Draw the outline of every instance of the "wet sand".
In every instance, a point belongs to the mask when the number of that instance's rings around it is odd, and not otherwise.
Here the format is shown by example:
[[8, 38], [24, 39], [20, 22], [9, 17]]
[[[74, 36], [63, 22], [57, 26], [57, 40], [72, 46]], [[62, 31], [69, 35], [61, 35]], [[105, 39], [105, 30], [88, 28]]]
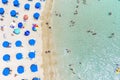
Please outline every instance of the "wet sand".
[[43, 70], [44, 79], [42, 80], [56, 80], [56, 74], [57, 72], [55, 66], [57, 62], [56, 61], [56, 55], [55, 54], [53, 41], [52, 34], [51, 19], [52, 8], [53, 4], [53, 0], [47, 0], [45, 6], [44, 5], [44, 10], [41, 17], [42, 23], [42, 42], [43, 40], [42, 45], [43, 43], [42, 56], [43, 62], [42, 67], [44, 71]]

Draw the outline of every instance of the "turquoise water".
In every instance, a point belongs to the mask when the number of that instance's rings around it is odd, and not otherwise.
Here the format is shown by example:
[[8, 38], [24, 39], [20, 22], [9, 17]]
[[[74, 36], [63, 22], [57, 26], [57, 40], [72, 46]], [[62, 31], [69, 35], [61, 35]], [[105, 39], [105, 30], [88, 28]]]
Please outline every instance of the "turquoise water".
[[[60, 73], [59, 74], [60, 80], [120, 80], [120, 74], [116, 74], [115, 71], [116, 67], [119, 67], [120, 61], [120, 24], [119, 26], [120, 18], [120, 1], [118, 0], [55, 0], [54, 4], [53, 13], [52, 23], [53, 27], [53, 33], [55, 42], [55, 46], [57, 51], [58, 59], [58, 64], [57, 68], [58, 68]], [[56, 16], [55, 12], [62, 15], [60, 16], [62, 17]], [[78, 14], [73, 15], [76, 10], [78, 11]], [[77, 4], [80, 7], [76, 8]], [[77, 1], [81, 1], [78, 4]]]

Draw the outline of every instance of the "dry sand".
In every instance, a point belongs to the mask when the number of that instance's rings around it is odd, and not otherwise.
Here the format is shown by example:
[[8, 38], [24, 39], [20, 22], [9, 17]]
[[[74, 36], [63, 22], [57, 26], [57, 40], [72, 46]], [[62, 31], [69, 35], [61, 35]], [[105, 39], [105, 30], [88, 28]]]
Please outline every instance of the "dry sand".
[[[41, 9], [43, 10], [40, 10], [40, 14], [42, 11], [40, 22], [38, 21], [34, 23], [38, 23], [36, 24], [41, 25], [41, 27], [39, 28], [37, 33], [32, 32], [31, 27], [30, 27], [34, 21], [32, 16], [31, 16], [33, 13], [33, 11], [39, 11], [32, 8], [31, 11], [29, 13], [22, 8], [23, 9], [16, 8], [10, 5], [12, 2], [12, 1], [6, 6], [5, 6], [1, 4], [1, 6], [4, 6], [6, 11], [7, 11], [5, 15], [4, 22], [1, 23], [1, 25], [4, 25], [6, 22], [6, 26], [9, 26], [11, 24], [12, 20], [14, 20], [16, 21], [15, 26], [17, 26], [17, 23], [20, 21], [22, 21], [22, 17], [25, 13], [26, 14], [30, 15], [29, 19], [31, 20], [24, 23], [25, 27], [21, 32], [21, 34], [19, 35], [15, 35], [11, 37], [11, 33], [14, 31], [8, 27], [4, 27], [5, 31], [0, 31], [1, 34], [0, 34], [2, 37], [4, 33], [6, 38], [7, 39], [1, 38], [1, 42], [4, 40], [7, 40], [14, 44], [16, 40], [22, 40], [24, 45], [23, 46], [21, 49], [19, 49], [14, 46], [12, 48], [5, 50], [7, 49], [2, 48], [2, 53], [0, 54], [8, 53], [6, 52], [12, 51], [10, 52], [12, 60], [7, 64], [12, 70], [12, 72], [9, 77], [4, 77], [5, 76], [0, 76], [0, 79], [8, 80], [8, 79], [9, 78], [9, 80], [18, 80], [21, 78], [28, 80], [32, 80], [32, 79], [34, 76], [42, 78], [40, 79], [43, 80], [58, 80], [56, 79], [57, 73], [56, 64], [57, 64], [55, 51], [54, 49], [54, 45], [52, 35], [51, 18], [52, 12], [53, 0], [46, 0], [45, 5], [43, 4], [41, 4], [45, 7]], [[38, 53], [36, 59], [32, 60], [32, 61], [27, 57], [28, 55], [27, 53], [34, 49], [31, 47], [29, 46], [28, 41], [31, 38], [35, 38], [38, 44], [35, 45], [37, 46], [33, 48], [37, 50], [35, 51]], [[18, 65], [24, 65], [26, 70], [24, 74], [14, 77], [14, 76], [16, 72], [17, 74], [16, 69]], [[39, 72], [38, 72], [34, 74], [29, 70], [30, 63], [31, 64], [34, 63], [35, 63], [39, 65], [43, 64], [41, 65], [43, 66], [39, 66]], [[23, 12], [19, 15], [20, 17], [19, 19], [15, 18], [11, 18], [9, 14], [9, 13], [11, 9], [14, 9], [18, 11], [19, 12]], [[17, 61], [15, 58], [15, 54], [19, 51], [20, 51], [24, 53], [24, 59], [21, 61]], [[31, 31], [31, 35], [28, 37], [24, 37], [23, 35], [25, 30], [29, 30], [28, 29]], [[3, 68], [7, 66], [6, 65], [2, 60], [1, 62], [2, 66], [0, 67], [2, 72], [2, 70]], [[24, 6], [24, 4], [27, 0], [25, 1], [23, 0], [21, 6]], [[35, 2], [33, 2], [31, 3], [32, 7], [33, 7]], [[9, 19], [9, 21], [6, 20]], [[6, 32], [10, 31], [9, 32], [9, 33]], [[42, 38], [41, 36], [42, 33]], [[42, 25], [41, 23], [42, 21]], [[41, 53], [42, 51], [42, 55]], [[0, 43], [1, 44], [3, 43]], [[14, 64], [15, 63], [17, 64]]]
[[[0, 1], [0, 7], [4, 7], [5, 11], [4, 18], [3, 16], [4, 20], [2, 21], [0, 21], [0, 29], [1, 27], [2, 26], [4, 26], [4, 31], [2, 31], [0, 30], [0, 53], [1, 51], [0, 56], [0, 80], [19, 80], [23, 79], [28, 80], [32, 80], [33, 77], [39, 77], [43, 80], [43, 70], [40, 65], [41, 65], [43, 61], [42, 60], [42, 55], [41, 57], [42, 49], [42, 40], [41, 33], [42, 35], [41, 27], [40, 27], [39, 27], [37, 32], [32, 31], [32, 29], [31, 28], [33, 23], [38, 24], [39, 26], [42, 24], [38, 21], [40, 20], [34, 20], [33, 15], [34, 11], [37, 12], [39, 12], [41, 15], [42, 10], [35, 9], [35, 7], [34, 6], [36, 1], [40, 1], [38, 0], [33, 0], [33, 2], [29, 2], [31, 5], [31, 9], [28, 11], [24, 10], [24, 4], [28, 2], [28, 0], [20, 0], [21, 5], [19, 6], [21, 7], [17, 8], [12, 5], [13, 1], [9, 0], [9, 3], [7, 5], [3, 5]], [[21, 29], [21, 33], [18, 35], [14, 34], [13, 31], [15, 29], [13, 29], [9, 27], [12, 23], [14, 19], [15, 21], [15, 28], [17, 28], [18, 21], [19, 22], [23, 22], [25, 28], [23, 29]], [[4, 67], [8, 67], [12, 70], [10, 75], [8, 76], [3, 76], [2, 72]], [[12, 47], [7, 49], [2, 47], [2, 42], [4, 41], [8, 41], [12, 43]], [[39, 71], [34, 73], [32, 71], [31, 73], [30, 66], [32, 64], [36, 64], [38, 65]], [[35, 50], [37, 54], [36, 53], [36, 58], [32, 60], [28, 57], [28, 53], [33, 50]], [[10, 54], [11, 58], [11, 60], [7, 62], [4, 62], [2, 59], [2, 58], [5, 53], [6, 53]], [[18, 12], [19, 12], [18, 18], [14, 18], [10, 16], [10, 12], [12, 9], [17, 11]], [[21, 65], [25, 67], [25, 72], [22, 74], [18, 74], [17, 69], [18, 65], [19, 66]], [[29, 38], [30, 40], [31, 38], [35, 39], [37, 44], [34, 47], [29, 45], [28, 42]], [[18, 48], [18, 47], [15, 46], [15, 42], [18, 40], [21, 40], [23, 43], [23, 47]], [[18, 52], [24, 53], [23, 54], [23, 59], [21, 60], [16, 60], [16, 57], [15, 57]], [[23, 20], [23, 15], [25, 14], [29, 15], [29, 20], [25, 22]], [[24, 32], [27, 30], [30, 30], [31, 33], [30, 36], [24, 36]], [[44, 3], [41, 5], [44, 6]], [[16, 73], [17, 75], [15, 78]], [[2, 18], [1, 15], [0, 18]], [[13, 35], [13, 36], [11, 35], [12, 33]]]

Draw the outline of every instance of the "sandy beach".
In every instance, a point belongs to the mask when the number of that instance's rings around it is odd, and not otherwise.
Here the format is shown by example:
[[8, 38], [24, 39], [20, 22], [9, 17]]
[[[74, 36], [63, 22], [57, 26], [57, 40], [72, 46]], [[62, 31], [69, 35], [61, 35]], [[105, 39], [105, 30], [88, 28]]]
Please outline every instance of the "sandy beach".
[[[1, 61], [0, 72], [0, 80], [25, 80], [56, 80], [57, 69], [55, 67], [57, 63], [56, 58], [54, 47], [54, 43], [53, 41], [51, 21], [52, 14], [53, 0], [45, 0], [47, 1], [41, 0], [29, 0], [31, 1], [24, 0], [20, 1], [15, 0], [15, 2], [13, 1], [9, 1], [1, 2], [0, 5], [0, 34], [1, 37], [0, 42], [1, 46], [0, 47], [1, 52], [0, 57], [1, 55], [0, 63]], [[27, 15], [28, 16], [24, 18], [25, 15]], [[36, 6], [37, 2], [39, 4]], [[31, 43], [29, 42], [32, 41]], [[26, 8], [25, 6], [26, 4]], [[40, 18], [39, 16], [40, 14]]]
[[42, 39], [43, 43], [42, 41], [43, 45], [43, 50], [42, 52], [43, 64], [42, 63], [44, 78], [43, 80], [56, 80], [56, 77], [57, 71], [55, 67], [56, 63], [57, 65], [55, 51], [54, 52], [54, 47], [52, 32], [51, 20], [52, 10], [53, 4], [53, 0], [47, 0], [45, 5], [44, 10], [42, 13], [42, 18], [41, 16], [42, 24]]
[[[26, 0], [22, 0], [21, 2], [20, 0], [20, 6], [16, 6], [18, 7], [12, 5], [13, 3], [13, 1], [10, 1], [6, 4], [4, 4], [0, 2], [0, 8], [2, 8], [4, 9], [4, 13], [0, 16], [0, 37], [1, 35], [0, 44], [1, 45], [0, 48], [1, 52], [0, 57], [1, 55], [0, 64], [1, 64], [0, 71], [0, 80], [33, 80], [33, 78], [38, 78], [42, 80], [43, 80], [44, 77], [43, 72], [44, 71], [42, 67], [41, 68], [42, 63], [44, 63], [41, 55], [43, 55], [42, 53], [43, 45], [44, 45], [42, 41], [42, 29], [43, 31], [41, 24], [41, 20], [40, 18], [36, 19], [33, 18], [34, 13], [40, 14], [40, 16], [41, 16], [44, 9], [45, 2], [40, 1], [38, 0], [30, 1]], [[2, 60], [2, 59], [5, 54], [9, 54], [10, 58], [8, 61]], [[41, 7], [40, 9], [36, 9], [35, 6], [36, 2], [40, 2], [41, 3]], [[6, 41], [10, 43], [10, 46], [6, 47], [8, 48], [3, 47], [3, 42]], [[32, 28], [33, 24], [34, 24], [38, 25], [37, 30], [38, 31], [33, 31]], [[30, 9], [29, 10], [25, 10], [24, 7], [25, 4], [29, 4], [30, 5]], [[21, 59], [19, 61], [17, 58], [17, 53], [21, 53], [22, 55]], [[29, 43], [30, 40], [35, 40], [36, 44], [34, 46]], [[12, 16], [11, 18], [11, 11], [14, 11], [12, 10], [16, 11], [16, 13], [14, 17]], [[23, 16], [26, 15], [28, 15], [28, 20], [23, 20]], [[21, 41], [21, 43], [17, 44], [22, 46], [16, 46], [16, 42], [18, 41]], [[9, 68], [9, 70], [8, 70], [3, 73], [3, 72], [5, 68]], [[20, 26], [17, 25], [20, 23], [22, 23], [23, 27], [22, 25], [21, 28], [19, 28]], [[18, 35], [18, 31], [16, 35], [15, 29], [16, 30], [19, 30], [19, 34]], [[31, 68], [32, 65], [34, 65], [33, 70]], [[31, 55], [28, 54], [31, 52], [33, 52]], [[34, 58], [33, 53], [35, 54], [35, 56]], [[21, 70], [19, 72], [18, 69], [20, 69]], [[21, 67], [22, 65], [22, 69]], [[19, 67], [20, 65], [20, 68]], [[6, 73], [7, 72], [9, 73]]]

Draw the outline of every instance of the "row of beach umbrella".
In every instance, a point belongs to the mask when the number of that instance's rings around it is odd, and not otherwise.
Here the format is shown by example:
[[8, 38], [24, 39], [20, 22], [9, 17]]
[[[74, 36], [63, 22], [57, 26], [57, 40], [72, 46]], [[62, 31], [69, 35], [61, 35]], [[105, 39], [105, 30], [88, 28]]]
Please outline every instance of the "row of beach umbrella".
[[[5, 76], [9, 76], [11, 72], [11, 69], [9, 67], [5, 67], [2, 72], [3, 75]], [[18, 74], [22, 74], [26, 71], [25, 70], [24, 66], [20, 65], [16, 68], [18, 69], [16, 70]], [[31, 64], [30, 67], [30, 71], [33, 72], [38, 72], [38, 65], [36, 64]]]
[[[31, 60], [35, 58], [36, 56], [36, 52], [34, 51], [30, 51], [28, 54], [28, 56]], [[8, 62], [9, 62], [11, 58], [10, 55], [11, 54], [4, 54], [3, 57], [3, 61]], [[19, 52], [19, 53], [16, 54], [16, 59], [19, 60], [23, 59], [23, 54]]]
[[[17, 17], [18, 13], [16, 10], [11, 10], [10, 13], [11, 17]], [[35, 13], [33, 15], [34, 19], [38, 20], [40, 16], [41, 15], [37, 12], [33, 12]], [[13, 3], [13, 4], [15, 7], [19, 7], [20, 5], [19, 0], [14, 0]], [[41, 3], [40, 2], [36, 2], [35, 5], [36, 10], [37, 9], [41, 9]], [[25, 11], [26, 10], [30, 10], [30, 4], [28, 3], [27, 2], [24, 6]], [[4, 8], [1, 7], [0, 10], [0, 15], [3, 15], [5, 12]], [[7, 0], [2, 0], [2, 3], [6, 5], [9, 1]], [[23, 19], [26, 20], [28, 19], [28, 15], [24, 15]]]
[[[2, 46], [5, 48], [10, 48], [12, 43], [8, 41], [3, 41]], [[28, 43], [29, 43], [30, 46], [34, 46], [36, 44], [36, 40], [34, 39], [29, 39]], [[23, 45], [22, 46], [22, 41], [21, 40], [17, 40], [15, 43], [15, 46], [18, 47], [22, 47]]]

